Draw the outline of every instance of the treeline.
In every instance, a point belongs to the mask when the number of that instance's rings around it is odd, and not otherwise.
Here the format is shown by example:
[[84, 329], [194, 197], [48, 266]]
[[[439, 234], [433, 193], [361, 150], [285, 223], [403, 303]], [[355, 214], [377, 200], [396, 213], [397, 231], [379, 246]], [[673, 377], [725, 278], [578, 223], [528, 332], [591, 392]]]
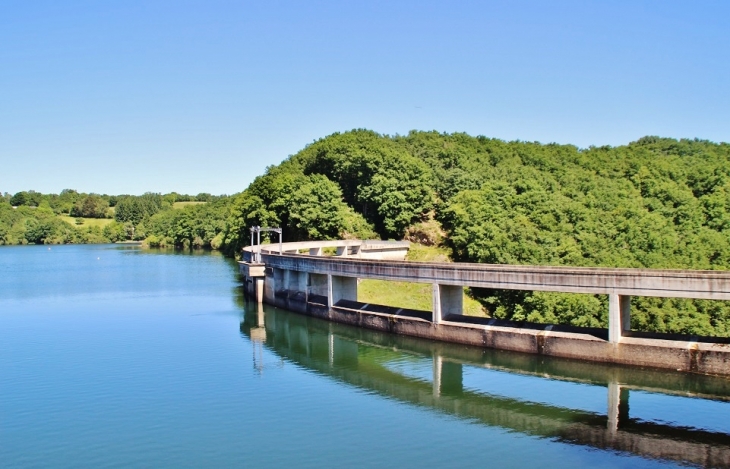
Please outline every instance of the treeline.
[[[403, 136], [385, 136], [363, 129], [319, 139], [278, 166], [272, 166], [235, 199], [223, 238], [223, 247], [235, 252], [247, 243], [249, 225], [283, 226], [286, 240], [349, 237], [411, 238], [425, 243], [446, 243], [456, 261], [493, 263], [650, 268], [721, 269], [730, 268], [730, 144], [705, 141], [646, 137], [624, 146], [579, 148], [569, 145], [511, 142], [483, 137], [415, 131]], [[473, 292], [495, 317], [523, 321], [605, 327], [607, 322], [607, 298], [602, 296], [479, 290]], [[640, 330], [730, 336], [730, 306], [725, 302], [635, 298], [633, 304], [632, 327]]]
[[[83, 193], [70, 189], [66, 189], [57, 194], [43, 194], [32, 190], [19, 192], [12, 194], [5, 192], [0, 195], [0, 201], [4, 201], [14, 207], [39, 207], [46, 204], [56, 215], [66, 215], [74, 217], [101, 218], [114, 218], [114, 210], [108, 210], [114, 208], [120, 201], [126, 198], [133, 198], [137, 196]], [[225, 196], [214, 196], [208, 193], [201, 193], [195, 196], [173, 192], [161, 196], [161, 203], [170, 207], [176, 202], [209, 202]]]
[[[164, 194], [147, 193], [140, 196], [128, 195], [85, 194], [72, 190], [65, 190], [58, 194], [43, 194], [33, 191], [24, 191], [11, 195], [5, 192], [0, 199], [0, 245], [32, 244], [100, 243], [144, 240], [149, 236], [157, 236], [151, 239], [156, 246], [209, 247], [214, 236], [221, 232], [228, 216], [227, 205], [230, 198], [203, 193], [193, 196], [175, 193]], [[176, 203], [191, 203], [180, 209], [174, 209]], [[92, 223], [94, 219], [109, 219], [102, 223]], [[215, 218], [215, 228], [211, 228], [211, 218]]]

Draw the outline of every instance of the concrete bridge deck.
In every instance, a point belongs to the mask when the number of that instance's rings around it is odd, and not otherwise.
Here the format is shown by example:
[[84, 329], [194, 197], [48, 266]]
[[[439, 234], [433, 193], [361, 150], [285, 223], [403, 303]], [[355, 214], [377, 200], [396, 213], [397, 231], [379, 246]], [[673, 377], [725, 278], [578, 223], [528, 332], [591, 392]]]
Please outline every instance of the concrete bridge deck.
[[[241, 269], [250, 293], [269, 304], [333, 320], [391, 332], [453, 342], [534, 353], [615, 363], [659, 367], [730, 376], [730, 344], [710, 343], [669, 336], [665, 340], [630, 337], [630, 312], [631, 296], [669, 297], [718, 300], [730, 300], [730, 271], [700, 271], [497, 265], [485, 264], [404, 262], [408, 243], [400, 242], [346, 240], [265, 245], [245, 249]], [[465, 286], [499, 289], [543, 291], [609, 295], [609, 325], [605, 340], [598, 335], [580, 331], [555, 331], [550, 325], [543, 329], [512, 327], [494, 321], [481, 324], [463, 320], [463, 290]], [[408, 315], [403, 310], [390, 313], [374, 311], [367, 305], [357, 303], [357, 279], [375, 279], [432, 284], [433, 311]], [[334, 255], [322, 255], [328, 248]]]

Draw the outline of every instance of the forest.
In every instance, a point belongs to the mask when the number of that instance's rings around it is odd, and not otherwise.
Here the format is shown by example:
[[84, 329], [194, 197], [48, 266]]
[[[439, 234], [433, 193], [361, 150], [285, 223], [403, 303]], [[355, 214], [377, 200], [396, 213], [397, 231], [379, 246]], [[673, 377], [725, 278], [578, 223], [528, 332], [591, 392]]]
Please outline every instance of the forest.
[[[579, 148], [569, 145], [502, 140], [477, 136], [414, 131], [405, 136], [384, 136], [368, 130], [356, 130], [319, 139], [256, 179], [245, 191], [235, 197], [222, 244], [233, 253], [247, 242], [248, 225], [282, 226], [287, 240], [351, 237], [403, 239], [448, 247], [455, 262], [677, 269], [728, 269], [730, 265], [730, 144], [647, 136], [624, 146]], [[607, 298], [603, 296], [473, 289], [472, 293], [494, 317], [521, 321], [607, 327]], [[730, 306], [727, 302], [648, 298], [633, 298], [632, 328], [636, 330], [722, 336], [730, 336]]]
[[[248, 241], [250, 225], [282, 226], [286, 241], [343, 238], [405, 239], [448, 249], [453, 261], [512, 264], [727, 270], [730, 266], [730, 144], [647, 136], [626, 145], [580, 148], [569, 145], [504, 140], [463, 134], [413, 131], [406, 135], [388, 136], [360, 129], [320, 138], [255, 179], [245, 190], [232, 196], [199, 195], [203, 203], [174, 208], [190, 196], [151, 194], [140, 196], [110, 196], [64, 192], [57, 195], [42, 195], [29, 191], [0, 199], [0, 244], [66, 242], [94, 242], [146, 239], [149, 246], [211, 247], [235, 256]], [[602, 327], [607, 323], [607, 298], [603, 296], [474, 289], [469, 293], [482, 303], [490, 315], [511, 320]], [[723, 302], [673, 299], [635, 298], [632, 304], [632, 329], [704, 335], [730, 336], [730, 305]], [[70, 224], [57, 219], [60, 214], [85, 220], [95, 216], [114, 217], [104, 228]]]
[[148, 193], [141, 195], [123, 195], [89, 194], [67, 189], [58, 194], [43, 194], [33, 191], [23, 191], [12, 195], [5, 193], [0, 198], [0, 245], [33, 244], [103, 243], [146, 240], [157, 247], [164, 246], [187, 248], [210, 247], [213, 237], [221, 232], [228, 216], [229, 196], [214, 196], [205, 192], [195, 196], [173, 193], [168, 194]]

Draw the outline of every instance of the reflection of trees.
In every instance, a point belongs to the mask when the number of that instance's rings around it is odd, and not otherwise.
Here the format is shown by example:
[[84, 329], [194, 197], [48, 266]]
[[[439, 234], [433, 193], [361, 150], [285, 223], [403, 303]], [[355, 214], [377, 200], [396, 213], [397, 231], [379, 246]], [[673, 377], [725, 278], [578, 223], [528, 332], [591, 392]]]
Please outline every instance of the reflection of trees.
[[[650, 458], [670, 460], [717, 467], [730, 467], [730, 435], [632, 419], [629, 410], [629, 396], [631, 388], [683, 395], [701, 394], [711, 398], [728, 399], [726, 380], [682, 374], [646, 372], [624, 368], [557, 360], [538, 359], [533, 356], [454, 346], [353, 328], [268, 308], [266, 315], [247, 313], [241, 325], [241, 332], [286, 359], [343, 382], [415, 405], [524, 433], [602, 449], [617, 450]], [[462, 380], [464, 364], [551, 378], [606, 386], [609, 405], [605, 415], [475, 392], [463, 389]], [[413, 354], [418, 361], [431, 356], [434, 377], [430, 382], [404, 376], [386, 366], [388, 362], [402, 360], [403, 354]]]

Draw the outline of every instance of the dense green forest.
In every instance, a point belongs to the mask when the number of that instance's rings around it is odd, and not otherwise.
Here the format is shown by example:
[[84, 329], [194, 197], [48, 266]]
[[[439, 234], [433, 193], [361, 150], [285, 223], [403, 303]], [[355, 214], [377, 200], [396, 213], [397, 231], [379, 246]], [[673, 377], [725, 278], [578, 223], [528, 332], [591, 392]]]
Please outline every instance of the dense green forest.
[[[319, 139], [277, 166], [272, 166], [235, 199], [224, 237], [224, 247], [235, 253], [248, 239], [247, 227], [255, 224], [282, 226], [288, 240], [348, 237], [406, 238], [424, 243], [444, 244], [451, 249], [454, 260], [466, 262], [649, 268], [726, 269], [730, 266], [730, 145], [704, 141], [646, 137], [624, 146], [581, 149], [574, 146], [502, 140], [465, 135], [415, 131], [403, 136], [383, 136], [367, 130], [358, 130]], [[494, 317], [525, 321], [605, 327], [607, 320], [607, 298], [602, 296], [513, 291], [472, 291]], [[632, 328], [640, 330], [730, 336], [730, 305], [726, 302], [647, 298], [633, 298]]]
[[[456, 133], [412, 132], [403, 136], [385, 136], [366, 130], [356, 130], [320, 139], [255, 179], [243, 192], [229, 197], [198, 196], [205, 203], [174, 209], [175, 203], [191, 196], [151, 194], [140, 196], [105, 196], [65, 191], [58, 195], [41, 195], [31, 191], [4, 197], [0, 204], [0, 244], [51, 242], [90, 242], [146, 239], [150, 246], [213, 247], [235, 256], [248, 241], [250, 225], [282, 226], [285, 240], [352, 238], [405, 239], [449, 248], [455, 261], [493, 263], [650, 268], [725, 269], [730, 268], [730, 144], [705, 141], [647, 137], [623, 146], [580, 149], [576, 146], [501, 140]], [[602, 296], [474, 289], [472, 293], [494, 317], [523, 321], [606, 327], [607, 299]], [[730, 305], [725, 302], [645, 298], [633, 298], [632, 327], [637, 330], [730, 336]], [[76, 217], [115, 217], [105, 228], [74, 226], [57, 219], [60, 214]]]

